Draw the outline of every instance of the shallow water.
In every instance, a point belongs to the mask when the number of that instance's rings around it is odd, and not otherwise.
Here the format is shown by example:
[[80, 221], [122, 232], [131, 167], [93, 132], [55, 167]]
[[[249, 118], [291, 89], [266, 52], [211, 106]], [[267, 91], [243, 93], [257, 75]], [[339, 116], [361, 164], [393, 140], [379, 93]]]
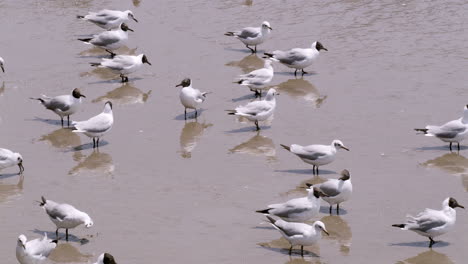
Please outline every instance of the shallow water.
[[[466, 21], [468, 6], [464, 1], [290, 1], [30, 1], [2, 1], [0, 54], [5, 60], [6, 73], [0, 73], [0, 146], [21, 152], [26, 170], [23, 179], [14, 174], [18, 168], [4, 169], [0, 178], [0, 211], [2, 215], [0, 251], [5, 263], [15, 263], [15, 245], [19, 233], [34, 239], [46, 231], [53, 236], [54, 226], [35, 202], [42, 195], [51, 200], [70, 203], [90, 214], [95, 224], [92, 229], [75, 228], [70, 243], [61, 242], [50, 258], [54, 262], [75, 263], [94, 261], [103, 252], [111, 252], [119, 263], [234, 263], [463, 263], [466, 256], [468, 213], [459, 209], [456, 227], [429, 251], [425, 237], [391, 228], [391, 224], [402, 222], [407, 213], [414, 214], [427, 207], [438, 209], [444, 197], [452, 196], [466, 206], [468, 147], [463, 147], [459, 154], [449, 154], [447, 143], [414, 134], [413, 128], [458, 118], [467, 102], [468, 91]], [[280, 90], [274, 120], [261, 124], [263, 131], [255, 133], [253, 124], [226, 115], [225, 110], [254, 99], [249, 90], [232, 83], [236, 76], [262, 66], [261, 55], [253, 56], [236, 40], [222, 35], [226, 31], [259, 24], [267, 19], [273, 28], [271, 39], [259, 47], [261, 52], [296, 47], [309, 47], [313, 41], [320, 40], [329, 51], [323, 51], [317, 63], [308, 69], [312, 74], [296, 79], [289, 68], [276, 64], [272, 84]], [[343, 168], [350, 170], [355, 192], [351, 201], [343, 204], [341, 216], [329, 216], [325, 205], [319, 218], [326, 224], [331, 234], [314, 246], [306, 248], [308, 255], [287, 255], [288, 243], [264, 222], [264, 217], [253, 212], [269, 204], [304, 195], [302, 187], [307, 182], [318, 182], [337, 177]], [[146, 65], [138, 72], [130, 75], [130, 83], [122, 86], [117, 76], [105, 70], [91, 68], [88, 64], [107, 55], [80, 42], [77, 38], [100, 32], [100, 28], [75, 18], [79, 14], [103, 8], [133, 10], [140, 23], [130, 22], [130, 40], [123, 52], [133, 54], [145, 53], [153, 66]], [[115, 125], [98, 151], [93, 151], [90, 139], [61, 128], [57, 116], [28, 98], [42, 94], [53, 95], [68, 93], [77, 86], [87, 96], [82, 108], [72, 119], [82, 120], [101, 112], [106, 99], [114, 102]], [[336, 138], [342, 140], [352, 151], [340, 151], [335, 162], [322, 168], [320, 177], [313, 177], [311, 167], [281, 148], [279, 144], [327, 144]], [[211, 92], [198, 118], [185, 121], [176, 86], [185, 76], [193, 79], [194, 87]]]

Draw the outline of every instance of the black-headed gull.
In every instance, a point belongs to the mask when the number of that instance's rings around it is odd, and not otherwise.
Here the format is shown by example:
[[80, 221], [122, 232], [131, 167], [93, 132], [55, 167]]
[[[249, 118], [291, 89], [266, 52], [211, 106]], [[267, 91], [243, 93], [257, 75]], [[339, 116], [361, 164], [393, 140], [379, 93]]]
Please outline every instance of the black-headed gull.
[[74, 114], [79, 108], [82, 102], [82, 97], [87, 97], [81, 93], [81, 91], [77, 88], [75, 88], [70, 95], [62, 95], [54, 97], [49, 97], [45, 95], [42, 95], [42, 98], [30, 98], [34, 100], [39, 100], [42, 105], [47, 109], [52, 111], [61, 117], [61, 124], [63, 127], [63, 118], [67, 115], [68, 126], [70, 126], [70, 115]]
[[235, 108], [235, 110], [227, 110], [229, 115], [234, 115], [241, 116], [246, 118], [250, 121], [254, 121], [257, 132], [260, 128], [257, 121], [262, 121], [266, 120], [273, 115], [276, 105], [276, 101], [275, 96], [279, 94], [275, 89], [271, 88], [268, 92], [264, 100], [251, 102], [246, 105]]
[[318, 175], [319, 171], [319, 166], [325, 165], [330, 163], [334, 161], [338, 149], [342, 149], [349, 150], [340, 140], [333, 140], [330, 145], [312, 145], [304, 146], [293, 144], [290, 146], [280, 144], [283, 148], [289, 151], [297, 156], [302, 160], [307, 163], [313, 165], [313, 173]]
[[93, 66], [103, 68], [107, 68], [115, 72], [120, 74], [121, 80], [123, 82], [128, 82], [128, 78], [127, 75], [136, 71], [145, 63], [151, 65], [147, 58], [143, 53], [138, 55], [118, 55], [111, 59], [103, 58], [101, 62], [97, 63], [89, 63]]
[[452, 143], [457, 143], [458, 150], [460, 150], [460, 142], [464, 140], [468, 134], [468, 104], [464, 108], [463, 116], [458, 119], [450, 121], [440, 126], [434, 125], [429, 125], [422, 129], [416, 128], [415, 130], [419, 132], [423, 132], [427, 136], [434, 136], [444, 142], [449, 142], [449, 148], [452, 152]]
[[103, 111], [99, 114], [87, 120], [83, 121], [73, 121], [72, 125], [77, 129], [72, 132], [79, 133], [83, 133], [89, 137], [93, 139], [93, 148], [99, 148], [99, 141], [101, 137], [111, 129], [113, 124], [113, 119], [112, 104], [109, 100], [105, 104]]
[[20, 173], [21, 175], [24, 170], [23, 163], [23, 158], [20, 153], [15, 153], [8, 149], [0, 148], [0, 170], [6, 168], [18, 165], [19, 169], [19, 175]]
[[197, 108], [205, 101], [206, 97], [206, 95], [210, 92], [199, 92], [201, 91], [192, 87], [192, 81], [190, 78], [186, 78], [179, 84], [175, 86], [177, 87], [182, 86], [182, 89], [180, 90], [179, 97], [182, 104], [185, 108], [184, 112], [185, 120], [187, 117], [187, 108], [196, 110], [195, 111], [195, 116], [196, 118], [198, 114], [197, 112]]
[[[246, 47], [252, 51], [252, 53], [256, 53], [257, 49], [257, 45], [262, 44], [268, 37], [272, 29], [269, 22], [264, 21], [260, 27], [248, 27], [241, 29], [243, 30], [230, 32], [225, 33], [226, 36], [233, 36], [240, 40], [240, 41], [246, 45]], [[248, 46], [254, 46], [254, 49], [253, 49]]]
[[332, 206], [336, 204], [337, 205], [336, 210], [339, 215], [339, 207], [340, 203], [344, 202], [350, 199], [352, 194], [352, 185], [349, 171], [345, 169], [341, 173], [341, 177], [338, 179], [330, 179], [322, 183], [314, 185], [310, 184], [306, 184], [311, 188], [316, 188], [325, 194], [325, 196], [321, 198], [325, 201], [330, 205], [329, 209], [329, 213], [332, 214]]
[[265, 55], [274, 59], [278, 61], [286, 66], [290, 68], [294, 68], [295, 70], [294, 74], [296, 77], [297, 70], [302, 69], [302, 75], [308, 73], [303, 70], [312, 64], [319, 56], [320, 50], [324, 50], [328, 51], [320, 42], [316, 41], [311, 46], [311, 48], [294, 48], [290, 50], [285, 51], [277, 50], [270, 53], [264, 53]]
[[289, 222], [282, 220], [283, 219], [276, 220], [269, 216], [267, 216], [268, 220], [269, 220], [271, 225], [280, 232], [285, 239], [289, 242], [291, 246], [289, 250], [289, 255], [293, 254], [292, 253], [292, 248], [297, 245], [301, 245], [301, 254], [303, 257], [303, 247], [312, 245], [319, 241], [322, 236], [321, 232], [323, 231], [325, 234], [329, 235], [324, 223], [320, 221], [316, 221], [311, 225], [303, 223]]
[[128, 31], [134, 31], [128, 27], [124, 22], [116, 29], [102, 32], [102, 33], [95, 35], [91, 38], [81, 38], [77, 40], [79, 40], [103, 49], [112, 55], [110, 56], [113, 57], [116, 55], [113, 51], [118, 49], [126, 44], [128, 39]]
[[269, 84], [273, 78], [274, 74], [274, 70], [272, 66], [272, 60], [266, 59], [264, 63], [264, 67], [260, 69], [255, 70], [249, 73], [245, 74], [239, 76], [239, 81], [235, 82], [241, 85], [249, 87], [251, 91], [255, 92], [255, 97], [261, 97], [262, 88], [263, 90]]
[[123, 11], [113, 10], [109, 10], [105, 9], [98, 12], [89, 12], [86, 16], [78, 15], [77, 18], [89, 21], [104, 29], [108, 30], [118, 28], [122, 23], [128, 21], [126, 20], [132, 19], [136, 22], [139, 22], [134, 16], [133, 12], [129, 10]]
[[423, 236], [428, 237], [430, 241], [429, 248], [432, 248], [432, 246], [435, 242], [433, 238], [437, 237], [446, 233], [455, 226], [456, 218], [456, 214], [455, 207], [465, 208], [461, 205], [453, 198], [449, 197], [443, 201], [441, 210], [436, 210], [427, 208], [422, 212], [415, 217], [408, 215], [408, 220], [403, 224], [395, 224], [391, 226], [397, 227], [403, 230], [410, 230], [415, 232]]
[[63, 203], [62, 204], [55, 202], [51, 200], [46, 200], [42, 195], [40, 205], [45, 211], [51, 220], [57, 227], [56, 232], [56, 236], [58, 240], [58, 232], [60, 228], [66, 229], [66, 239], [68, 242], [68, 230], [76, 227], [82, 224], [87, 228], [93, 227], [93, 222], [87, 213], [81, 211], [77, 209], [71, 205]]
[[57, 245], [57, 240], [48, 239], [46, 232], [42, 239], [38, 238], [33, 240], [28, 241], [25, 235], [21, 234], [18, 238], [16, 249], [16, 258], [21, 264], [25, 264], [38, 263], [43, 260], [46, 259]]
[[98, 258], [97, 262], [93, 264], [116, 264], [116, 262], [114, 258], [111, 254], [107, 253], [102, 253]]

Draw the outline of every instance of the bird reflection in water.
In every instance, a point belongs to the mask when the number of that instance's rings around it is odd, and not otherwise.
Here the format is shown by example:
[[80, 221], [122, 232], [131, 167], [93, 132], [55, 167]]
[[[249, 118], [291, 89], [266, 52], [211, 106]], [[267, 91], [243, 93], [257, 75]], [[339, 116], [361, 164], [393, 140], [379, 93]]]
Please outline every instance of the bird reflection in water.
[[[290, 244], [285, 238], [281, 237], [281, 238], [267, 242], [258, 243], [258, 245], [264, 248], [272, 251], [284, 253], [285, 255], [289, 255], [289, 249], [291, 245]], [[319, 242], [311, 246], [304, 246], [304, 258], [318, 258], [320, 254]], [[293, 254], [300, 254], [300, 247], [296, 247], [298, 248], [293, 249]]]
[[145, 93], [131, 84], [129, 83], [124, 83], [124, 84], [113, 90], [104, 95], [92, 100], [93, 103], [111, 101], [115, 104], [123, 105], [136, 104], [140, 103], [141, 104], [145, 103], [151, 94], [152, 90], [150, 90], [146, 93]]
[[260, 58], [255, 54], [251, 54], [238, 61], [231, 61], [224, 65], [228, 66], [239, 67], [243, 72], [244, 73], [248, 73], [254, 70], [262, 68], [264, 65], [264, 60]]
[[199, 139], [201, 138], [205, 130], [206, 129], [212, 126], [212, 124], [200, 123], [196, 120], [191, 122], [186, 122], [181, 132], [180, 136], [181, 156], [184, 158], [190, 158], [192, 152], [195, 148]]
[[297, 79], [290, 79], [274, 87], [281, 93], [287, 94], [295, 98], [301, 98], [308, 102], [311, 102], [314, 107], [319, 108], [325, 100], [326, 100], [327, 96], [322, 96], [316, 87], [308, 81], [301, 78]]
[[83, 172], [87, 173], [92, 172], [97, 174], [101, 174], [112, 175], [115, 168], [114, 164], [113, 164], [111, 155], [99, 151], [99, 149], [95, 149], [90, 155], [86, 157], [75, 166], [69, 172], [70, 175], [77, 175]]
[[251, 138], [229, 150], [229, 153], [245, 153], [256, 156], [266, 156], [269, 161], [276, 161], [276, 151], [275, 146], [273, 140], [265, 136], [260, 135], [258, 131], [257, 134]]
[[[22, 194], [24, 179], [24, 175], [21, 174], [17, 183], [15, 184], [6, 184], [0, 183], [0, 203], [2, 203], [10, 201], [17, 198], [18, 197]], [[3, 183], [4, 179], [1, 175], [0, 175], [0, 179]]]
[[303, 257], [291, 257], [290, 255], [289, 260], [284, 264], [320, 264], [324, 263], [319, 259], [315, 258]]
[[92, 258], [93, 260], [93, 255], [89, 254], [84, 254], [82, 253], [70, 243], [58, 243], [57, 247], [54, 249], [49, 257], [54, 263], [88, 263]]
[[[93, 46], [93, 47], [83, 51], [79, 53], [80, 56], [85, 57], [104, 58], [109, 58], [109, 53], [107, 53], [104, 49], [96, 47]], [[136, 52], [137, 48], [131, 49], [127, 48], [129, 47], [124, 46], [116, 50], [118, 54], [127, 55], [136, 55]], [[90, 38], [93, 35], [89, 35]]]
[[401, 261], [396, 262], [396, 264], [453, 264], [455, 263], [446, 256], [446, 255], [430, 249], [430, 250], [424, 252], [417, 255], [417, 256]]
[[338, 241], [340, 248], [340, 252], [344, 255], [348, 255], [350, 250], [352, 234], [351, 230], [348, 224], [344, 219], [339, 216], [335, 215], [329, 215], [331, 216], [326, 216], [320, 219], [325, 225], [330, 234], [329, 236], [324, 236], [324, 239]]
[[68, 148], [81, 145], [81, 141], [79, 136], [75, 133], [72, 132], [72, 129], [64, 128], [60, 128], [48, 134], [42, 136], [38, 141], [46, 141], [50, 143], [53, 147], [61, 149]]
[[136, 7], [137, 7], [141, 4], [141, 0], [132, 0], [133, 5]]
[[0, 96], [3, 96], [3, 94], [5, 91], [5, 84], [6, 83], [2, 82], [2, 86], [0, 88]]
[[459, 176], [466, 191], [468, 191], [468, 159], [461, 155], [454, 152], [451, 152], [431, 160], [429, 160], [422, 164], [427, 167], [436, 167], [456, 176]]

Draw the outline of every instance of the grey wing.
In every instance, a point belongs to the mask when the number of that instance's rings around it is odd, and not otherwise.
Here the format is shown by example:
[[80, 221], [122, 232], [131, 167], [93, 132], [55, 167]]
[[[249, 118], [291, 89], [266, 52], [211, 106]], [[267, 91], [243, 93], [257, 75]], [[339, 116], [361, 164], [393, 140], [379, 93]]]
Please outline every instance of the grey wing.
[[117, 56], [113, 59], [103, 59], [103, 62], [101, 62], [101, 66], [102, 65], [113, 70], [115, 70], [119, 71], [131, 66], [134, 65], [134, 61], [130, 58], [124, 55], [119, 55], [121, 56]]
[[453, 122], [454, 121], [447, 123], [440, 127], [436, 130], [434, 131], [434, 135], [441, 138], [453, 138], [457, 136], [457, 135], [466, 131], [467, 127], [457, 121]]
[[62, 112], [67, 111], [70, 109], [70, 105], [61, 100], [59, 100], [54, 98], [48, 102], [46, 106], [47, 109], [54, 110], [61, 110]]
[[255, 101], [253, 102], [252, 102], [243, 107], [240, 107], [238, 111], [238, 112], [249, 115], [255, 116], [260, 113], [268, 111], [271, 109], [271, 106], [264, 101]]
[[[283, 232], [289, 237], [297, 235], [302, 235], [304, 234], [294, 226], [295, 223], [289, 223], [284, 221], [280, 223], [276, 224], [278, 221], [275, 224], [275, 226]], [[281, 221], [283, 220], [278, 220]]]
[[250, 38], [254, 38], [258, 36], [260, 33], [260, 32], [259, 28], [252, 28], [248, 27], [250, 28], [244, 28], [241, 32], [237, 34], [238, 37], [244, 39]]
[[0, 149], [0, 160], [7, 160], [9, 157], [10, 153], [9, 151], [4, 149]]
[[441, 219], [422, 218], [423, 219], [419, 219], [415, 222], [417, 223], [418, 227], [411, 228], [413, 231], [413, 229], [425, 232], [434, 228], [440, 227], [446, 224], [446, 221], [440, 220]]
[[333, 182], [324, 182], [324, 183], [317, 185], [317, 189], [318, 188], [324, 193], [330, 197], [336, 196], [336, 195], [340, 194], [340, 192], [337, 187], [337, 185]]
[[282, 63], [289, 65], [293, 65], [298, 62], [302, 61], [306, 59], [306, 55], [298, 51], [294, 50], [290, 50], [290, 51], [283, 52], [279, 52], [275, 54], [275, 58], [279, 60]]
[[[98, 35], [98, 37], [92, 40], [91, 43], [98, 46], [105, 46], [113, 44], [120, 41], [120, 38], [114, 34], [110, 34], [113, 32], [107, 31], [102, 34]], [[106, 33], [111, 33], [109, 34], [104, 34]]]
[[286, 206], [278, 208], [274, 208], [272, 211], [273, 214], [279, 217], [289, 218], [292, 214], [299, 214], [308, 210], [310, 208], [303, 207], [299, 207], [287, 206], [286, 204]]
[[63, 220], [67, 216], [64, 210], [61, 210], [60, 206], [56, 206], [56, 207], [49, 209], [46, 208], [46, 213], [48, 214], [50, 218], [57, 220]]
[[294, 153], [299, 157], [305, 159], [311, 160], [315, 160], [321, 157], [327, 155], [324, 153], [316, 152], [314, 153], [309, 154], [301, 153]]

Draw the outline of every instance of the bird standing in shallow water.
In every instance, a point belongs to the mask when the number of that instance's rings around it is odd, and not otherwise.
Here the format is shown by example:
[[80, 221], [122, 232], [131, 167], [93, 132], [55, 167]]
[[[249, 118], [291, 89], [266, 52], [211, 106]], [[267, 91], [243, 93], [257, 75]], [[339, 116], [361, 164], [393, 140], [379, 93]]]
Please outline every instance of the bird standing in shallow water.
[[12, 151], [8, 149], [0, 148], [0, 169], [2, 169], [17, 165], [18, 165], [19, 169], [19, 173], [17, 174], [22, 174], [24, 170], [23, 163], [23, 159], [21, 155], [22, 154], [12, 152]]
[[86, 16], [78, 15], [77, 18], [89, 21], [102, 28], [108, 30], [114, 29], [119, 27], [122, 23], [132, 19], [136, 22], [139, 22], [134, 16], [133, 12], [129, 10], [123, 11], [113, 10], [109, 10], [105, 9], [98, 12], [89, 12]]
[[235, 82], [241, 85], [249, 87], [251, 91], [255, 92], [255, 97], [261, 97], [262, 90], [270, 83], [274, 75], [274, 71], [272, 65], [272, 60], [266, 59], [264, 63], [264, 68], [258, 69], [251, 72], [247, 74], [239, 75], [239, 81]]
[[99, 148], [99, 141], [101, 137], [111, 129], [113, 124], [113, 119], [112, 104], [109, 100], [105, 104], [103, 111], [99, 114], [87, 120], [83, 121], [73, 121], [72, 125], [77, 129], [72, 132], [79, 133], [83, 133], [89, 137], [93, 139], [93, 148]]
[[[253, 53], [256, 53], [257, 49], [257, 45], [262, 44], [268, 37], [272, 29], [268, 21], [264, 21], [260, 27], [246, 27], [239, 31], [229, 32], [225, 33], [226, 36], [233, 36], [240, 40], [241, 42], [245, 44], [248, 49]], [[248, 46], [254, 46], [254, 49], [253, 49]]]
[[125, 23], [122, 23], [117, 29], [109, 31], [105, 31], [97, 35], [95, 35], [91, 38], [82, 38], [77, 40], [79, 40], [103, 49], [109, 53], [110, 53], [112, 58], [116, 55], [112, 50], [116, 50], [125, 45], [128, 39], [128, 31], [134, 31], [128, 27]]
[[16, 249], [16, 257], [20, 264], [27, 264], [38, 263], [48, 257], [52, 251], [56, 248], [58, 241], [49, 239], [48, 238], [46, 233], [44, 233], [44, 237], [41, 239], [38, 238], [33, 240], [27, 241], [26, 236], [22, 234], [18, 238]]
[[151, 65], [147, 58], [144, 54], [134, 56], [132, 55], [118, 55], [111, 59], [103, 58], [101, 62], [98, 63], [94, 62], [90, 63], [91, 66], [102, 68], [107, 68], [119, 74], [121, 78], [121, 83], [130, 81], [126, 75], [127, 75], [136, 71], [145, 63]]
[[175, 86], [177, 87], [181, 86], [183, 87], [180, 92], [179, 95], [180, 100], [183, 106], [185, 107], [184, 114], [185, 119], [187, 119], [187, 108], [196, 110], [195, 111], [195, 117], [199, 116], [198, 115], [197, 108], [205, 101], [206, 97], [206, 95], [210, 93], [208, 92], [200, 92], [199, 90], [192, 87], [192, 81], [190, 78], [186, 78], [179, 84]]

